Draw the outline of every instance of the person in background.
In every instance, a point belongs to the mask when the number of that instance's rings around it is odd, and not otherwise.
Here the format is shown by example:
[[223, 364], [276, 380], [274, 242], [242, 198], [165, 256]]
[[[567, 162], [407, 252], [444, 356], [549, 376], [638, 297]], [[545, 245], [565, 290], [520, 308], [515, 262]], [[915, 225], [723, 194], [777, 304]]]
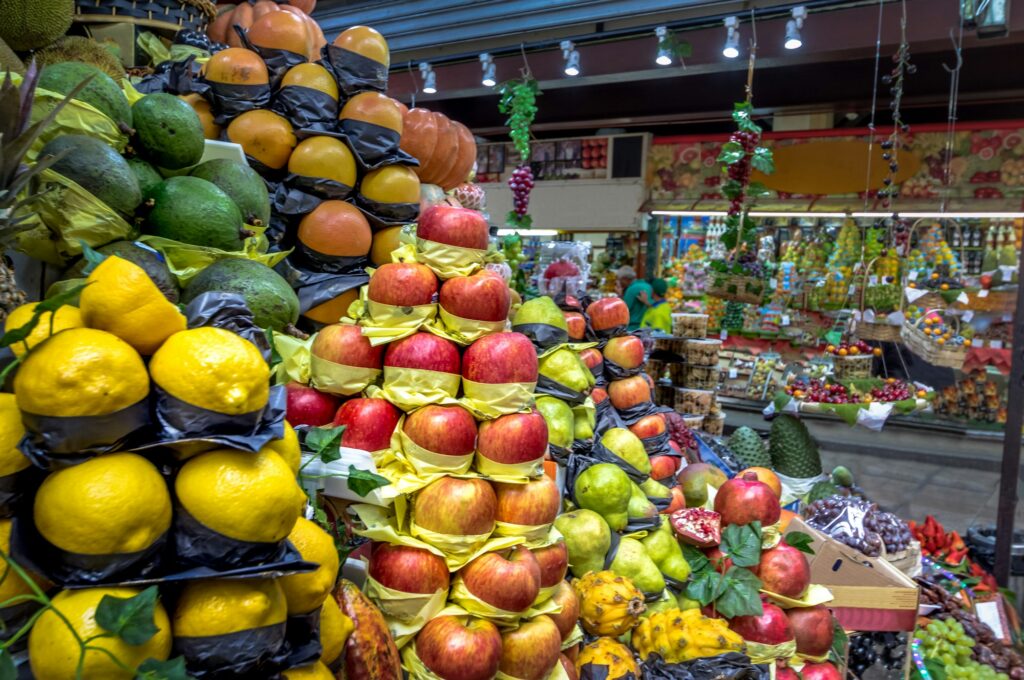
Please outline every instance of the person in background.
[[628, 330], [637, 330], [640, 326], [641, 321], [645, 312], [651, 303], [651, 285], [646, 281], [637, 279], [635, 270], [629, 266], [623, 266], [618, 269], [616, 273], [622, 297], [629, 309], [629, 323]]
[[667, 280], [659, 278], [653, 281], [651, 285], [652, 291], [652, 302], [650, 307], [646, 309], [641, 322], [641, 328], [651, 328], [664, 332], [667, 336], [672, 334], [672, 307], [665, 298], [668, 287]]

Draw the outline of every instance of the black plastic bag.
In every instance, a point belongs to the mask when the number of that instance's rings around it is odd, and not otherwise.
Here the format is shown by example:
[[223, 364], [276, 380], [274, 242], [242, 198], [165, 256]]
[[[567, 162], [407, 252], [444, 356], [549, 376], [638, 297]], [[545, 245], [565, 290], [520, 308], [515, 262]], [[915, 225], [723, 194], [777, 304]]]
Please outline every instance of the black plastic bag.
[[619, 380], [639, 375], [644, 372], [644, 364], [647, 360], [647, 354], [645, 351], [644, 363], [632, 369], [627, 369], [619, 365], [605, 356], [603, 363], [605, 376], [610, 381]]
[[335, 273], [330, 271], [312, 271], [295, 262], [289, 257], [274, 268], [294, 289], [299, 300], [299, 309], [302, 314], [317, 306], [333, 299], [348, 291], [361, 287], [369, 282], [369, 276], [359, 267]]
[[286, 118], [292, 124], [297, 136], [304, 137], [327, 132], [336, 132], [339, 102], [323, 91], [296, 85], [288, 85], [279, 89], [273, 96], [271, 110]]
[[383, 228], [391, 226], [400, 226], [414, 222], [419, 218], [420, 203], [383, 203], [368, 199], [359, 193], [356, 197], [356, 203], [374, 226], [378, 228]]
[[269, 543], [239, 540], [224, 535], [211, 529], [200, 522], [181, 506], [176, 504], [172, 524], [173, 542], [177, 564], [193, 566], [204, 566], [219, 570], [235, 568], [266, 562], [279, 562], [287, 553], [287, 541]]
[[200, 76], [201, 67], [193, 55], [186, 59], [179, 61], [168, 60], [161, 63], [154, 69], [154, 73], [146, 76], [133, 86], [141, 94], [164, 92], [176, 95], [185, 95], [197, 91], [197, 82]]
[[290, 615], [286, 621], [286, 636], [285, 645], [287, 653], [287, 668], [294, 668], [317, 662], [322, 652], [322, 648], [320, 640], [320, 619], [322, 607], [318, 607], [308, 614]]
[[281, 49], [256, 46], [251, 43], [245, 30], [236, 23], [233, 28], [245, 48], [257, 53], [265, 63], [268, 72], [271, 90], [276, 90], [287, 71], [293, 67], [301, 64], [308, 63], [309, 59], [304, 55]]
[[339, 124], [338, 129], [347, 140], [357, 160], [364, 170], [372, 170], [386, 165], [399, 164], [418, 166], [419, 161], [399, 148], [401, 133], [383, 126], [354, 119], [342, 119]]
[[95, 455], [129, 449], [151, 422], [150, 407], [151, 394], [137, 403], [110, 414], [93, 416], [43, 416], [22, 411], [22, 419], [26, 432], [18, 445], [19, 450], [39, 468], [53, 470], [79, 463]]
[[298, 221], [317, 207], [323, 200], [347, 200], [351, 195], [354, 188], [333, 180], [288, 174], [275, 188], [271, 195], [271, 207], [275, 213]]
[[287, 652], [285, 642], [286, 622], [278, 624], [245, 630], [229, 634], [199, 637], [174, 636], [172, 656], [184, 655], [189, 675], [201, 680], [235, 680], [239, 678], [275, 678], [279, 672], [287, 667]]
[[[211, 103], [211, 109], [214, 114], [214, 120], [217, 125], [224, 126], [241, 114], [252, 110], [268, 108], [271, 96], [270, 84], [232, 84], [210, 81], [200, 76], [193, 85], [193, 90], [199, 93]], [[262, 169], [270, 169], [251, 158], [250, 163], [262, 175]]]
[[550, 348], [568, 343], [568, 331], [548, 324], [540, 323], [523, 324], [513, 325], [511, 330], [527, 336], [537, 349], [539, 353]]
[[35, 491], [46, 475], [40, 468], [33, 465], [17, 472], [0, 477], [0, 518], [11, 518], [16, 514]]
[[263, 357], [269, 363], [271, 356], [270, 346], [265, 333], [255, 322], [254, 316], [248, 307], [244, 297], [237, 293], [217, 291], [210, 291], [201, 294], [192, 300], [185, 309], [188, 328], [215, 327], [230, 331], [250, 341], [260, 350]]
[[640, 438], [649, 456], [667, 455], [678, 456], [668, 443], [672, 440], [667, 430], [653, 437], [645, 438]]
[[347, 97], [351, 97], [359, 92], [368, 90], [380, 92], [385, 92], [387, 88], [388, 76], [388, 66], [351, 51], [336, 46], [332, 44], [327, 44], [322, 47], [320, 63], [333, 74], [341, 92]]
[[585, 403], [587, 396], [585, 393], [574, 390], [540, 373], [535, 390], [537, 394], [547, 395], [561, 399], [571, 406], [575, 406]]
[[653, 654], [641, 664], [644, 680], [768, 680], [770, 676], [769, 665], [754, 665], [747, 656], [736, 652], [731, 652], [713, 657], [700, 658], [677, 664], [666, 663], [660, 656]]
[[612, 404], [608, 397], [595, 405], [595, 425], [594, 429], [595, 435], [599, 436], [608, 430], [614, 428], [625, 428], [626, 426], [619, 413]]
[[652, 401], [646, 401], [624, 409], [617, 409], [622, 421], [628, 426], [634, 424], [644, 417], [660, 412], [660, 407]]

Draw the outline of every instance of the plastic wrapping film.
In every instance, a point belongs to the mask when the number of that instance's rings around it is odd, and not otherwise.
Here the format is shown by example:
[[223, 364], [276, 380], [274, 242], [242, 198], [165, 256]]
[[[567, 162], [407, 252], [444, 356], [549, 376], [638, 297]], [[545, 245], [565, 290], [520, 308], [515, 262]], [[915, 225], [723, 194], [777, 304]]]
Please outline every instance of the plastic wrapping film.
[[331, 179], [311, 177], [290, 173], [285, 175], [271, 196], [271, 207], [276, 214], [298, 219], [312, 211], [324, 200], [347, 200], [352, 194], [354, 188]]
[[[0, 477], [0, 518], [11, 518], [21, 509], [44, 478], [45, 474], [40, 468], [33, 465], [17, 472]], [[2, 639], [2, 631], [0, 631], [0, 639]]]
[[197, 246], [150, 235], [141, 235], [138, 240], [160, 252], [164, 257], [168, 267], [182, 288], [207, 267], [217, 261], [230, 258], [255, 260], [269, 267], [273, 267], [288, 255], [289, 251], [268, 253], [262, 252], [266, 244], [261, 237], [251, 237], [246, 239], [241, 251], [227, 251], [205, 246]]
[[626, 325], [622, 325], [600, 330], [595, 330], [588, 322], [588, 332], [593, 334], [593, 339], [599, 341], [605, 341], [614, 337], [634, 334], [629, 332]]
[[271, 110], [289, 120], [297, 135], [302, 131], [304, 137], [324, 132], [333, 132], [336, 126], [339, 108], [338, 102], [327, 93], [311, 88], [295, 85], [288, 85], [277, 90], [272, 99]]
[[239, 678], [276, 678], [278, 673], [287, 667], [288, 651], [285, 644], [286, 632], [286, 622], [220, 635], [197, 637], [174, 636], [172, 656], [181, 655], [185, 656], [188, 673], [199, 680], [235, 680]]
[[354, 119], [341, 119], [338, 129], [347, 140], [358, 162], [364, 170], [373, 170], [386, 165], [398, 164], [418, 166], [419, 161], [399, 148], [400, 132], [386, 127]]
[[569, 339], [567, 331], [552, 325], [540, 323], [523, 324], [513, 325], [511, 330], [527, 336], [538, 350], [539, 353], [545, 350], [551, 349], [567, 343]]
[[249, 308], [244, 297], [237, 293], [218, 291], [210, 291], [201, 294], [192, 300], [185, 308], [188, 328], [213, 327], [227, 330], [249, 341], [259, 349], [265, 361], [269, 363], [271, 356], [270, 345], [265, 333], [255, 322], [253, 314]]
[[[85, 134], [101, 140], [120, 153], [124, 151], [129, 139], [126, 131], [121, 129], [120, 125], [98, 109], [80, 99], [72, 99], [67, 102], [54, 119], [33, 142], [27, 153], [28, 160], [35, 160], [38, 153], [49, 141], [66, 134]], [[65, 94], [36, 87], [34, 94], [30, 115], [30, 124], [35, 124], [46, 118], [58, 104], [66, 99]], [[24, 79], [22, 75], [11, 72], [4, 77], [11, 77], [14, 85], [20, 85]]]
[[487, 458], [477, 451], [474, 461], [474, 469], [482, 476], [493, 481], [505, 483], [524, 483], [543, 474], [543, 456], [531, 461], [520, 463], [501, 463]]
[[176, 504], [172, 523], [174, 547], [177, 561], [184, 564], [210, 567], [216, 569], [227, 569], [240, 567], [251, 564], [280, 561], [285, 555], [287, 550], [285, 541], [271, 543], [244, 541], [228, 537], [204, 525], [181, 506]]
[[369, 281], [369, 277], [361, 271], [350, 271], [342, 273], [322, 272], [312, 271], [301, 267], [289, 260], [283, 260], [274, 269], [292, 286], [299, 300], [299, 309], [302, 314], [351, 290], [364, 286]]
[[587, 394], [572, 389], [564, 385], [545, 375], [541, 374], [538, 378], [536, 389], [536, 393], [555, 397], [564, 401], [571, 406], [583, 404], [587, 398]]
[[347, 97], [351, 97], [359, 92], [368, 90], [380, 92], [384, 92], [387, 88], [388, 76], [388, 66], [346, 49], [331, 44], [327, 44], [322, 47], [320, 63], [332, 73], [342, 93]]
[[463, 377], [462, 381], [463, 395], [460, 403], [480, 419], [493, 419], [503, 415], [521, 412], [527, 410], [533, 406], [535, 399], [534, 395], [537, 383], [501, 383], [495, 384], [474, 382]]
[[597, 437], [609, 429], [616, 428], [625, 428], [626, 426], [621, 416], [612, 404], [608, 397], [601, 402], [595, 404], [595, 421], [594, 432]]
[[500, 609], [486, 602], [470, 592], [463, 579], [461, 574], [457, 574], [453, 580], [449, 599], [455, 604], [461, 607], [472, 615], [485, 619], [504, 626], [517, 625], [521, 619], [528, 619], [542, 614], [555, 613], [560, 609], [559, 605], [551, 602], [550, 598], [537, 605], [532, 604], [528, 609], [516, 612]]
[[430, 451], [416, 444], [405, 432], [403, 427], [405, 415], [392, 434], [392, 448], [400, 450], [417, 475], [422, 477], [439, 476], [448, 474], [455, 475], [463, 475], [467, 473], [472, 465], [474, 454], [470, 453], [465, 455], [448, 455]]
[[431, 594], [410, 593], [399, 591], [386, 587], [367, 575], [363, 589], [365, 593], [379, 608], [387, 621], [388, 627], [395, 639], [396, 644], [400, 649], [405, 646], [426, 623], [437, 616], [440, 611], [445, 608], [449, 589], [440, 589]]
[[444, 307], [439, 305], [437, 321], [426, 329], [431, 332], [461, 345], [466, 346], [486, 335], [504, 331], [506, 324], [506, 320], [496, 321], [483, 321], [456, 316], [447, 311]]
[[413, 334], [423, 326], [430, 324], [436, 317], [438, 306], [436, 302], [412, 307], [400, 307], [379, 303], [367, 298], [368, 285], [360, 288], [360, 296], [349, 308], [350, 321], [357, 323], [362, 327], [363, 334], [373, 346], [389, 343]]
[[438, 371], [389, 366], [383, 366], [383, 379], [381, 388], [368, 390], [368, 396], [386, 399], [401, 410], [406, 412], [431, 404], [457, 404], [456, 398], [462, 377], [458, 374]]
[[623, 379], [639, 375], [643, 373], [643, 367], [647, 359], [647, 354], [645, 351], [644, 363], [632, 369], [626, 369], [605, 356], [603, 362], [605, 378], [610, 381]]
[[641, 438], [644, 447], [649, 456], [667, 455], [679, 457], [678, 455], [671, 447], [669, 443], [671, 441], [670, 434], [666, 431], [652, 437], [646, 438]]
[[310, 355], [310, 377], [309, 384], [319, 391], [344, 396], [352, 396], [358, 394], [377, 381], [382, 373], [380, 369], [369, 368], [339, 364], [315, 355]]
[[269, 84], [229, 84], [210, 81], [201, 76], [197, 81], [193, 89], [210, 102], [212, 110], [215, 116], [214, 120], [217, 125], [225, 125], [238, 116], [251, 110], [267, 108], [270, 102], [271, 89]]
[[320, 639], [320, 622], [322, 607], [317, 607], [312, 612], [298, 615], [289, 615], [286, 621], [285, 649], [287, 653], [286, 668], [294, 668], [314, 663], [320, 659], [322, 651]]
[[641, 663], [644, 680], [769, 680], [772, 674], [768, 665], [755, 665], [748, 656], [735, 652], [731, 652], [717, 656], [700, 658], [677, 664], [666, 663], [661, 657], [653, 654]]
[[440, 279], [445, 280], [459, 276], [468, 276], [481, 269], [492, 256], [491, 251], [450, 245], [416, 237], [415, 260], [431, 268]]
[[356, 198], [356, 204], [367, 217], [375, 228], [383, 228], [391, 226], [401, 226], [415, 222], [419, 218], [420, 207], [419, 203], [383, 203], [369, 199], [359, 193]]
[[628, 426], [634, 424], [644, 417], [658, 413], [673, 410], [667, 407], [661, 407], [657, 405], [652, 401], [646, 401], [624, 409], [617, 409], [622, 421]]
[[17, 447], [35, 466], [47, 470], [54, 470], [81, 462], [95, 455], [122, 450], [139, 437], [150, 422], [150, 397], [111, 414], [92, 416], [43, 416], [22, 411], [22, 420], [26, 432]]

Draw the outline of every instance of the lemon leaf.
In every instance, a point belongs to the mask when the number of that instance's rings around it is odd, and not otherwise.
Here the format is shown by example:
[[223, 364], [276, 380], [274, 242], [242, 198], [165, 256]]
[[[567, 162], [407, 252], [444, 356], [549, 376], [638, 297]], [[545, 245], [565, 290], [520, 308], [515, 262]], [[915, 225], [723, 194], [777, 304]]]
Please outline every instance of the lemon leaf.
[[358, 495], [364, 497], [373, 490], [387, 485], [390, 483], [388, 479], [369, 471], [356, 468], [354, 465], [350, 465], [348, 471], [348, 478], [347, 482], [349, 489]]
[[180, 656], [166, 661], [161, 661], [151, 658], [143, 662], [137, 669], [137, 680], [194, 680], [193, 676], [188, 675], [185, 664], [184, 658]]
[[102, 598], [96, 610], [95, 619], [100, 627], [132, 645], [141, 645], [151, 639], [159, 630], [154, 622], [154, 613], [158, 595], [157, 586], [150, 586], [137, 595], [129, 598], [122, 598], [106, 595]]
[[6, 649], [0, 649], [0, 680], [17, 680], [18, 674], [11, 652]]

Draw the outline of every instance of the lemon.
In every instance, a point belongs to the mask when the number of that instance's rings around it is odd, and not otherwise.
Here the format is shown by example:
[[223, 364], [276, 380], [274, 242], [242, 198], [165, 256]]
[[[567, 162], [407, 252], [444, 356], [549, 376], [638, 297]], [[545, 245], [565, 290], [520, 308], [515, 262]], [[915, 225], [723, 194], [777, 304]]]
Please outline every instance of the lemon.
[[[13, 597], [33, 593], [31, 586], [14, 571], [8, 565], [6, 556], [10, 553], [10, 538], [12, 526], [12, 519], [0, 519], [0, 550], [4, 554], [0, 559], [3, 565], [0, 575], [0, 603], [5, 602]], [[33, 574], [29, 574], [34, 578], [35, 582], [45, 589], [47, 585], [45, 580]]]
[[253, 542], [276, 543], [287, 537], [299, 517], [305, 497], [288, 465], [275, 453], [266, 450], [256, 453], [225, 449], [217, 449], [189, 459], [181, 468], [175, 482], [175, 489], [179, 502], [194, 518], [209, 529], [234, 539]]
[[289, 466], [295, 474], [297, 474], [301, 463], [301, 452], [298, 437], [296, 432], [286, 420], [284, 426], [284, 435], [282, 439], [273, 440], [266, 445], [266, 448], [278, 454]]
[[183, 589], [177, 603], [173, 618], [175, 636], [186, 637], [202, 637], [227, 634], [284, 623], [287, 615], [285, 596], [278, 582], [273, 579], [212, 579], [189, 582]]
[[18, 406], [22, 411], [43, 416], [86, 416], [111, 414], [141, 401], [149, 393], [149, 379], [142, 359], [130, 345], [110, 333], [90, 328], [72, 328], [58, 333], [41, 344], [26, 358], [16, 374], [14, 388]]
[[311, 665], [291, 669], [283, 673], [285, 680], [334, 680], [335, 676], [322, 662], [317, 662]]
[[247, 340], [227, 330], [210, 326], [177, 332], [169, 338], [153, 356], [150, 363], [150, 373], [155, 383], [174, 397], [189, 404], [221, 413], [236, 415], [257, 411], [266, 405], [269, 393], [269, 368], [256, 346]]
[[[40, 317], [36, 325], [25, 340], [11, 345], [12, 350], [17, 357], [21, 357], [32, 347], [38, 344], [50, 336], [68, 328], [79, 328], [86, 325], [78, 308], [68, 305], [64, 305], [55, 312], [44, 312]], [[7, 317], [4, 326], [4, 333], [21, 327], [28, 323], [32, 316], [38, 303], [26, 303], [11, 311]]]
[[[134, 669], [147, 659], [167, 660], [171, 650], [171, 628], [167, 613], [160, 603], [156, 603], [153, 622], [159, 631], [142, 645], [131, 645], [101, 628], [95, 621], [96, 608], [105, 595], [121, 598], [129, 598], [139, 594], [139, 590], [128, 588], [91, 588], [87, 589], [63, 591], [52, 599], [53, 607], [68, 620], [80, 638], [93, 638], [88, 645], [106, 650], [129, 668]], [[135, 672], [118, 667], [105, 652], [90, 650], [86, 655], [81, 674], [75, 676], [80, 654], [80, 647], [66, 623], [53, 611], [47, 610], [38, 619], [30, 632], [28, 645], [31, 670], [37, 680], [72, 680], [77, 677], [93, 680], [130, 680], [135, 677]]]
[[81, 293], [80, 308], [86, 325], [113, 333], [127, 342], [143, 355], [152, 355], [169, 336], [186, 328], [186, 319], [176, 306], [169, 301], [141, 267], [125, 259], [112, 255], [103, 260], [87, 278], [87, 286]]
[[0, 477], [11, 475], [29, 467], [31, 463], [21, 452], [17, 446], [25, 432], [21, 419], [21, 414], [17, 406], [14, 394], [0, 393]]
[[280, 581], [286, 595], [289, 615], [305, 614], [321, 607], [334, 587], [340, 566], [338, 553], [333, 538], [316, 523], [300, 517], [287, 538], [301, 555], [303, 560], [320, 564], [316, 571], [303, 573], [282, 577]]
[[170, 528], [172, 513], [170, 496], [163, 478], [152, 463], [137, 454], [116, 453], [96, 457], [78, 465], [62, 469], [49, 475], [40, 486], [34, 501], [34, 519], [39, 532], [52, 544], [69, 552], [92, 555], [125, 554], [145, 550]]
[[354, 629], [354, 624], [351, 618], [342, 612], [336, 600], [332, 597], [328, 597], [322, 606], [320, 620], [320, 639], [322, 650], [320, 660], [327, 665], [333, 664], [341, 655], [348, 638]]

